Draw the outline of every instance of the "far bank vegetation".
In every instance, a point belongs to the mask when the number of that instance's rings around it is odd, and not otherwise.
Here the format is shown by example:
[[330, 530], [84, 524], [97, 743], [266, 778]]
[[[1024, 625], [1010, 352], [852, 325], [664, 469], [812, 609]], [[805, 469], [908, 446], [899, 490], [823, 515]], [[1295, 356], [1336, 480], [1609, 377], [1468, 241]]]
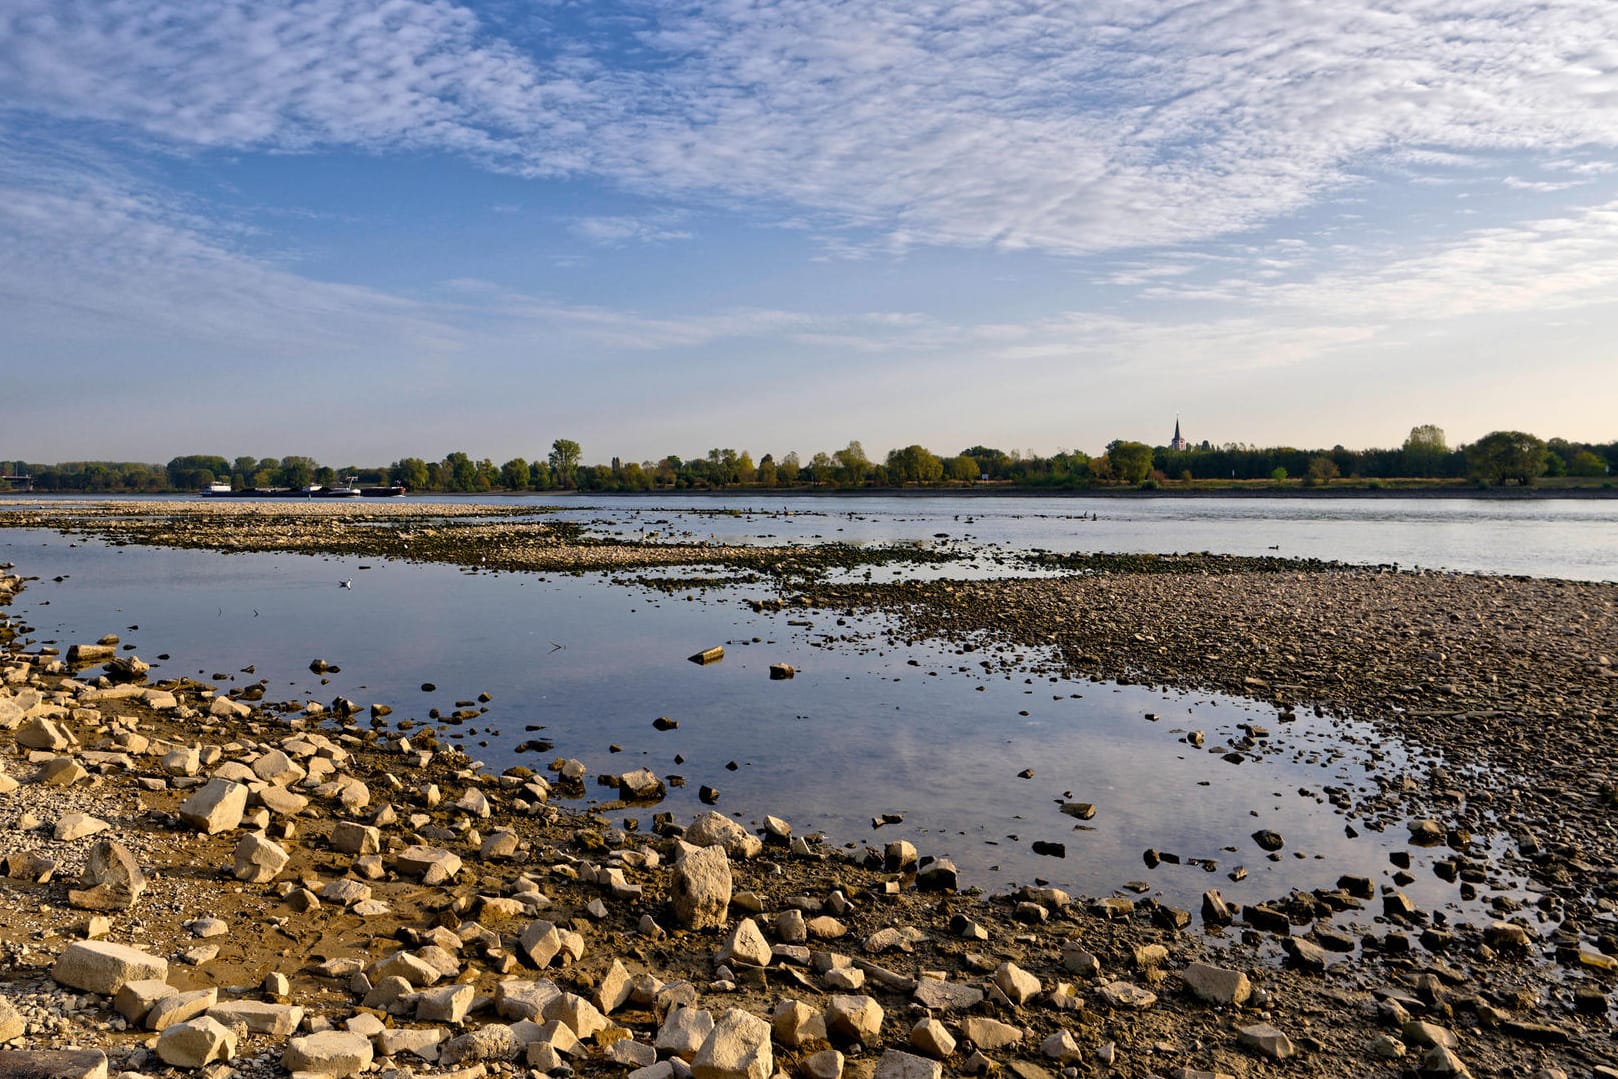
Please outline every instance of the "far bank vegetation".
[[1247, 488], [1286, 489], [1531, 486], [1550, 480], [1558, 487], [1611, 488], [1618, 465], [1618, 442], [1592, 444], [1497, 430], [1468, 445], [1450, 446], [1441, 427], [1416, 426], [1400, 447], [1388, 449], [1305, 449], [1202, 442], [1180, 449], [1121, 439], [1110, 442], [1098, 456], [1064, 449], [1050, 456], [974, 445], [950, 457], [915, 444], [891, 450], [881, 459], [870, 458], [858, 440], [832, 452], [771, 454], [717, 447], [700, 456], [586, 464], [578, 441], [558, 437], [543, 457], [510, 459], [502, 464], [453, 451], [437, 461], [408, 456], [384, 466], [326, 466], [307, 456], [271, 458], [186, 455], [162, 465], [124, 462], [68, 462], [52, 465], [0, 460], [0, 471], [16, 486], [39, 491], [128, 493], [202, 490], [218, 482], [237, 488], [296, 488], [352, 481], [367, 485], [399, 484], [414, 492], [470, 493], [548, 491], [813, 490], [994, 488], [1061, 491], [1121, 488], [1180, 490]]

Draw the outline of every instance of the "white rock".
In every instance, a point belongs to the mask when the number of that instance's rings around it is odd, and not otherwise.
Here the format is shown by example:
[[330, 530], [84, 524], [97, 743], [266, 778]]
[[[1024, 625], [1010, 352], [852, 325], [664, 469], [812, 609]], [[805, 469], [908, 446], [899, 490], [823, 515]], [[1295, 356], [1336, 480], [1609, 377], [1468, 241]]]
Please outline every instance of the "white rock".
[[370, 1039], [361, 1034], [350, 1031], [328, 1030], [289, 1039], [282, 1057], [282, 1066], [288, 1071], [342, 1079], [368, 1069], [373, 1059], [373, 1048]]
[[1191, 963], [1180, 974], [1187, 987], [1196, 997], [1205, 1002], [1218, 1005], [1239, 1006], [1245, 1003], [1251, 994], [1251, 984], [1243, 972], [1200, 963]]
[[104, 995], [114, 995], [126, 982], [142, 979], [166, 980], [168, 965], [165, 960], [124, 945], [103, 941], [78, 941], [68, 946], [52, 969], [52, 976], [59, 984]]
[[112, 826], [107, 821], [84, 813], [69, 813], [59, 819], [53, 831], [54, 838], [59, 841], [70, 841], [100, 832]]
[[720, 1018], [698, 1051], [692, 1065], [693, 1076], [697, 1079], [770, 1079], [774, 1070], [770, 1024], [746, 1011], [739, 1009], [729, 1009]]
[[416, 1020], [424, 1022], [437, 1022], [460, 1023], [467, 1014], [475, 998], [475, 986], [462, 983], [423, 991], [416, 996]]
[[955, 1050], [956, 1042], [941, 1022], [930, 1018], [921, 1018], [912, 1028], [909, 1035], [909, 1043], [922, 1054], [936, 1060], [946, 1060]]
[[278, 1036], [292, 1035], [302, 1020], [305, 1010], [303, 1006], [246, 1000], [237, 1000], [214, 1005], [208, 1009], [208, 1015], [229, 1026], [241, 1025], [251, 1033]]
[[827, 1030], [832, 1036], [865, 1044], [875, 1044], [879, 1036], [884, 1015], [883, 1010], [873, 997], [861, 995], [835, 995], [830, 998], [825, 1013]]
[[239, 826], [245, 811], [248, 791], [247, 786], [222, 779], [211, 779], [182, 803], [178, 812], [183, 821], [206, 834], [213, 835]]
[[722, 846], [729, 856], [745, 859], [753, 857], [763, 850], [762, 840], [750, 833], [740, 824], [718, 812], [711, 811], [698, 815], [685, 833], [685, 841], [696, 847]]
[[1022, 1005], [1039, 993], [1041, 986], [1039, 979], [1010, 962], [1003, 962], [995, 972], [993, 979], [995, 985], [1016, 1005]]
[[290, 860], [288, 852], [261, 833], [251, 832], [242, 836], [233, 850], [234, 874], [237, 879], [247, 883], [264, 883], [274, 879]]
[[686, 851], [675, 865], [671, 885], [671, 903], [676, 924], [691, 929], [699, 929], [722, 926], [726, 919], [732, 894], [732, 876], [727, 855], [721, 847], [713, 846]]
[[739, 963], [757, 967], [767, 966], [772, 956], [770, 945], [756, 923], [750, 918], [743, 918], [735, 926], [716, 956], [716, 964], [733, 965]]
[[689, 1061], [693, 1059], [715, 1026], [714, 1020], [709, 1012], [691, 1007], [677, 1006], [669, 1012], [659, 1029], [653, 1044], [656, 1049]]
[[892, 1049], [885, 1051], [875, 1067], [875, 1079], [941, 1079], [942, 1069], [939, 1062]]
[[156, 1048], [158, 1057], [171, 1066], [187, 1068], [199, 1068], [213, 1062], [233, 1059], [236, 1050], [237, 1036], [235, 1030], [206, 1015], [168, 1027], [158, 1038]]

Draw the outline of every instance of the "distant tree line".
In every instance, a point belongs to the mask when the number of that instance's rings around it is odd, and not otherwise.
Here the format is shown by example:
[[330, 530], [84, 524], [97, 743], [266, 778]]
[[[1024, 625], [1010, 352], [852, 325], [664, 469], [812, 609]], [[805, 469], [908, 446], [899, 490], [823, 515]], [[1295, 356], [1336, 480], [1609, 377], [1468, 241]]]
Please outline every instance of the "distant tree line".
[[584, 465], [579, 442], [558, 438], [544, 457], [511, 459], [500, 465], [456, 451], [436, 461], [406, 456], [384, 467], [328, 467], [307, 456], [269, 458], [192, 455], [176, 457], [165, 466], [124, 462], [68, 462], [52, 465], [0, 461], [0, 472], [29, 476], [35, 490], [121, 493], [201, 490], [220, 482], [236, 488], [292, 488], [352, 481], [365, 485], [399, 484], [416, 492], [468, 493], [567, 490], [617, 492], [676, 490], [958, 487], [988, 484], [1032, 489], [1081, 490], [1094, 487], [1264, 481], [1316, 487], [1357, 481], [1373, 486], [1383, 480], [1468, 481], [1482, 486], [1531, 485], [1543, 477], [1603, 478], [1618, 472], [1618, 442], [1590, 444], [1511, 431], [1495, 431], [1468, 445], [1449, 447], [1441, 427], [1421, 424], [1399, 448], [1351, 450], [1341, 446], [1312, 450], [1204, 442], [1181, 450], [1116, 439], [1097, 456], [1069, 450], [1046, 456], [975, 445], [952, 456], [939, 455], [918, 444], [892, 450], [880, 461], [870, 458], [859, 441], [803, 460], [796, 451], [754, 458], [749, 451], [721, 447], [689, 459], [670, 454], [658, 460]]

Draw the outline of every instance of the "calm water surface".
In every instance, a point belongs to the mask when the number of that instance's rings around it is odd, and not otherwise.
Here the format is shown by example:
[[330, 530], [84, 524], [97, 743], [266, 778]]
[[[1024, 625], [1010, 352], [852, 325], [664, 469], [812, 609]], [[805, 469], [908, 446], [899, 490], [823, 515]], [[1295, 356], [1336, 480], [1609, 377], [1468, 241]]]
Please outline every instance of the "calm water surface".
[[[496, 767], [576, 756], [597, 774], [643, 766], [688, 780], [662, 806], [689, 820], [699, 783], [721, 789], [720, 808], [750, 821], [769, 811], [838, 842], [879, 843], [897, 833], [960, 864], [969, 882], [991, 887], [1043, 878], [1087, 894], [1105, 894], [1131, 880], [1184, 907], [1211, 885], [1240, 902], [1331, 884], [1345, 871], [1387, 879], [1389, 851], [1404, 848], [1401, 822], [1341, 815], [1325, 803], [1327, 788], [1365, 791], [1372, 768], [1385, 775], [1422, 771], [1432, 760], [1354, 725], [1310, 716], [1281, 724], [1272, 709], [1224, 698], [984, 670], [949, 646], [889, 644], [883, 620], [828, 613], [752, 614], [746, 586], [684, 598], [609, 583], [602, 575], [490, 574], [439, 566], [290, 555], [230, 555], [101, 545], [37, 531], [0, 531], [0, 559], [37, 578], [12, 608], [40, 640], [67, 644], [117, 631], [166, 677], [228, 675], [237, 685], [265, 678], [270, 699], [377, 701], [416, 721], [487, 691], [489, 713], [452, 731], [471, 755]], [[974, 559], [944, 572], [1006, 572], [996, 561], [1019, 549], [1273, 553], [1349, 561], [1618, 580], [1609, 503], [1287, 503], [1196, 500], [871, 498], [848, 501], [758, 499], [661, 505], [639, 500], [565, 501], [562, 513], [608, 533], [771, 543], [815, 540], [949, 543]], [[1219, 758], [1244, 723], [1267, 727], [1272, 751], [1236, 767]], [[1418, 851], [1412, 897], [1430, 908], [1463, 908]], [[1288, 845], [1273, 862], [1249, 838], [1260, 827], [1281, 831]], [[699, 668], [684, 657], [718, 642], [727, 645], [723, 663]], [[1083, 824], [1059, 812], [1063, 799], [1095, 803], [1096, 818]], [[1147, 847], [1206, 863], [1144, 866]], [[306, 668], [317, 656], [343, 668], [324, 684]], [[1067, 844], [1063, 859], [1033, 855], [1035, 839]], [[769, 663], [796, 664], [795, 680], [770, 682]], [[873, 832], [872, 816], [902, 812], [904, 825]], [[556, 743], [550, 754], [516, 751], [534, 737]], [[1207, 733], [1200, 751], [1182, 740], [1189, 729]], [[677, 731], [654, 731], [657, 716], [679, 720]]]

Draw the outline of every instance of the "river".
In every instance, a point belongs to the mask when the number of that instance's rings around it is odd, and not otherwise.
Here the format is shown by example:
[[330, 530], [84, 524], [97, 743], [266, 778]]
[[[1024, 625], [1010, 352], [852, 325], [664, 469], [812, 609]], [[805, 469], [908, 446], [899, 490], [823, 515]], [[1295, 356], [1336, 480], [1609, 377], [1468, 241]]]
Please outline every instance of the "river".
[[[1382, 880], [1402, 833], [1397, 821], [1349, 818], [1330, 807], [1328, 789], [1368, 793], [1372, 775], [1422, 770], [1433, 762], [1358, 725], [1311, 715], [1281, 724], [1274, 709], [1224, 697], [982, 670], [946, 646], [892, 644], [880, 616], [818, 611], [805, 617], [753, 612], [754, 585], [670, 595], [590, 575], [501, 574], [402, 562], [118, 547], [39, 531], [0, 530], [0, 558], [36, 580], [11, 608], [37, 643], [68, 644], [116, 631], [164, 676], [192, 676], [234, 685], [265, 679], [268, 699], [381, 702], [417, 724], [486, 693], [488, 712], [449, 731], [471, 755], [497, 768], [576, 756], [596, 775], [643, 766], [686, 780], [662, 806], [689, 820], [700, 784], [719, 788], [719, 808], [752, 821], [769, 812], [840, 843], [866, 844], [903, 834], [925, 853], [953, 857], [969, 883], [992, 887], [1044, 879], [1086, 894], [1106, 894], [1130, 881], [1181, 907], [1212, 885], [1239, 902], [1330, 884], [1348, 867]], [[742, 497], [532, 500], [605, 534], [768, 543], [827, 541], [938, 544], [971, 557], [927, 572], [981, 575], [1015, 571], [1011, 551], [1222, 552], [1596, 580], [1618, 580], [1618, 501], [1375, 500]], [[1240, 735], [1239, 723], [1269, 728], [1271, 752], [1238, 768], [1215, 751]], [[1410, 895], [1426, 907], [1460, 909], [1453, 889], [1422, 869], [1431, 860], [1418, 851]], [[1266, 827], [1287, 837], [1283, 856], [1269, 859], [1248, 837]], [[717, 643], [727, 648], [723, 662], [699, 667], [685, 657]], [[1082, 822], [1060, 812], [1063, 800], [1095, 803], [1096, 817]], [[1063, 858], [1035, 855], [1034, 840], [1065, 844]], [[794, 663], [796, 679], [770, 681], [767, 666]], [[308, 669], [317, 657], [342, 668], [323, 680]], [[1180, 859], [1148, 869], [1147, 847]], [[903, 824], [872, 829], [880, 813], [902, 814]], [[1184, 742], [1188, 730], [1207, 732], [1204, 750]], [[592, 785], [586, 798], [603, 803], [612, 793]], [[667, 716], [679, 728], [659, 733], [652, 721]], [[555, 751], [518, 748], [541, 738]]]

